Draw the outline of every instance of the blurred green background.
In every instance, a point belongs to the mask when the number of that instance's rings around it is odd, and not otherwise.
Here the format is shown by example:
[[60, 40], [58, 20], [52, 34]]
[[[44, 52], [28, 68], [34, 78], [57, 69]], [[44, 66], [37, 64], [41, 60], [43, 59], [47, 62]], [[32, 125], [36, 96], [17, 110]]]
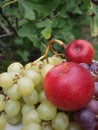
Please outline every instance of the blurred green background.
[[[84, 39], [90, 41], [93, 46], [95, 50], [95, 59], [98, 60], [98, 2], [93, 0], [48, 0], [50, 1], [42, 0], [1, 0], [0, 3], [0, 72], [6, 70], [7, 66], [11, 63], [15, 61], [18, 61], [24, 64], [25, 64], [36, 59], [45, 52], [45, 50], [50, 39], [54, 38], [62, 40], [65, 44], [69, 44], [72, 40], [77, 39]], [[54, 47], [56, 51], [61, 53], [65, 50], [61, 47], [56, 44]]]

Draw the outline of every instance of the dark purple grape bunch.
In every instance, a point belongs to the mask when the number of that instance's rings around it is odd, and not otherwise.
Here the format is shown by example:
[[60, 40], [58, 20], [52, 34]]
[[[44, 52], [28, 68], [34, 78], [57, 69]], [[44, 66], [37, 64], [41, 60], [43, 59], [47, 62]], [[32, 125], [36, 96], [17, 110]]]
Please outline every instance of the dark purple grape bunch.
[[98, 130], [98, 101], [96, 99], [92, 99], [87, 105], [85, 108], [75, 112], [74, 116], [74, 120], [78, 123], [83, 127], [83, 130], [85, 129], [86, 130]]
[[89, 71], [94, 79], [95, 89], [95, 94], [92, 98], [92, 99], [86, 106], [86, 107], [80, 110], [75, 112], [74, 115], [74, 120], [78, 123], [79, 123], [82, 128], [83, 126], [83, 130], [98, 130], [98, 62], [94, 60], [93, 60], [91, 65], [89, 65], [85, 63], [80, 63], [80, 65], [84, 68]]
[[[92, 99], [86, 106], [86, 107], [80, 110], [75, 112], [74, 115], [74, 120], [78, 123], [79, 123], [82, 128], [83, 126], [83, 130], [98, 130], [98, 80], [95, 80], [95, 94]], [[85, 63], [80, 63], [81, 67], [82, 66], [89, 71], [92, 75], [93, 76], [98, 77], [98, 62], [94, 61], [93, 61], [91, 65], [89, 65]], [[97, 77], [96, 79], [98, 79]]]

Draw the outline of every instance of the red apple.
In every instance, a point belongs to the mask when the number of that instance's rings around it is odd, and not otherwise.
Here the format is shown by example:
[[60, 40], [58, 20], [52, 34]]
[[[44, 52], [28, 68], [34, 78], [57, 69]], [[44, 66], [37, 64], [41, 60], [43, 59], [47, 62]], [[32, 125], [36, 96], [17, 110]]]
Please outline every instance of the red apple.
[[65, 47], [65, 56], [68, 62], [69, 61], [79, 63], [84, 63], [91, 64], [93, 59], [94, 59], [94, 49], [92, 45], [88, 41], [80, 39], [76, 40], [75, 40], [70, 43], [67, 47], [66, 49]]
[[74, 111], [82, 108], [86, 106], [86, 105], [91, 99], [94, 94], [94, 81], [90, 73], [84, 68], [80, 65], [76, 63], [72, 62], [64, 62], [60, 64], [53, 67], [46, 75], [44, 79], [44, 89], [47, 99], [52, 103], [58, 108], [62, 110], [70, 111]]

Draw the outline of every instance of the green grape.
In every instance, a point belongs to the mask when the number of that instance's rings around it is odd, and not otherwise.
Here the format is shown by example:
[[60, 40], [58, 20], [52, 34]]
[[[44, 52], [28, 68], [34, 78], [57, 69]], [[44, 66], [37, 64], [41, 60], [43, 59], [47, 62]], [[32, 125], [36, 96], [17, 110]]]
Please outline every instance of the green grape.
[[10, 88], [13, 84], [13, 78], [11, 74], [7, 72], [3, 72], [5, 73], [1, 73], [0, 76], [0, 86], [3, 88]]
[[44, 90], [41, 90], [39, 93], [39, 102], [43, 102], [47, 100]]
[[14, 125], [18, 124], [19, 122], [20, 124], [21, 118], [22, 118], [21, 113], [16, 114], [18, 115], [13, 116], [6, 114], [5, 115], [6, 120], [9, 124]]
[[31, 69], [32, 63], [30, 62], [31, 63], [27, 63], [24, 68], [24, 70], [28, 70]]
[[43, 66], [44, 65], [42, 61], [38, 61], [38, 62], [32, 65], [31, 69], [36, 71], [36, 72], [40, 73]]
[[43, 83], [41, 82], [40, 84], [35, 87], [36, 91], [39, 93], [43, 88]]
[[1, 114], [0, 119], [0, 130], [5, 130], [6, 124], [6, 120], [3, 114], [2, 116]]
[[57, 110], [57, 108], [52, 104], [48, 101], [46, 101], [42, 102], [38, 107], [37, 110], [40, 117], [42, 119], [46, 121], [48, 121], [54, 118], [56, 114]]
[[20, 111], [21, 107], [21, 105], [19, 101], [15, 100], [13, 100], [9, 99], [6, 104], [5, 107], [5, 111], [8, 115], [13, 116], [17, 115]]
[[42, 126], [42, 130], [56, 130], [51, 126], [51, 122], [49, 121], [42, 121], [41, 126]]
[[6, 95], [7, 95], [7, 92], [8, 88], [2, 88], [2, 92]]
[[63, 59], [62, 58], [55, 55], [52, 56], [53, 61], [53, 65], [56, 65], [62, 63]]
[[4, 95], [2, 94], [0, 94], [0, 112], [4, 110], [5, 109], [6, 99]]
[[83, 130], [81, 126], [75, 122], [70, 122], [66, 130]]
[[21, 110], [22, 115], [23, 115], [27, 112], [31, 110], [35, 109], [35, 106], [26, 104], [24, 104], [22, 108], [22, 112]]
[[30, 69], [31, 70], [29, 70], [25, 72], [25, 76], [33, 80], [34, 86], [38, 86], [36, 85], [40, 84], [41, 80], [41, 75], [35, 71]]
[[15, 63], [10, 64], [7, 69], [8, 72], [16, 72], [21, 73], [22, 72], [24, 68], [22, 64], [18, 62], [13, 62]]
[[18, 89], [17, 84], [14, 84], [12, 87], [7, 90], [7, 95], [10, 99], [15, 100], [17, 100], [21, 98], [21, 96], [19, 92], [18, 93]]
[[26, 125], [30, 123], [35, 122], [40, 123], [41, 122], [41, 118], [39, 117], [38, 112], [34, 109], [31, 110], [26, 112], [23, 116], [22, 120], [24, 125]]
[[52, 67], [53, 67], [55, 66], [51, 64], [47, 64], [42, 68], [41, 73], [42, 78], [46, 77], [45, 76]]
[[34, 89], [32, 93], [33, 94], [31, 94], [27, 96], [23, 96], [24, 101], [29, 105], [33, 105], [37, 104], [39, 100], [39, 96], [36, 90]]
[[20, 130], [42, 130], [42, 127], [40, 126], [41, 125], [35, 122], [31, 122], [33, 123], [30, 123], [25, 126], [23, 126], [25, 127]]
[[32, 80], [31, 79], [26, 77], [23, 77], [19, 79], [17, 83], [19, 93], [21, 94], [19, 95], [25, 96], [29, 95], [33, 92], [34, 88], [34, 84]]
[[[52, 57], [48, 57], [48, 61], [50, 65], [51, 63], [53, 66], [54, 62]], [[45, 58], [43, 61], [44, 65], [47, 65], [47, 60]]]
[[40, 73], [41, 70], [43, 66], [43, 62], [42, 61], [38, 61], [38, 62], [32, 65], [32, 63], [28, 63], [25, 65], [25, 69], [28, 70], [30, 69], [35, 71], [39, 73]]
[[53, 117], [52, 123], [52, 127], [56, 130], [64, 130], [68, 127], [69, 123], [69, 119], [68, 115], [63, 112], [58, 112], [54, 118]]
[[47, 125], [45, 126], [44, 127], [43, 125], [42, 130], [56, 130], [50, 125], [51, 126]]
[[[55, 55], [51, 56], [53, 57], [48, 57], [49, 64], [56, 65], [60, 63], [62, 63], [62, 58]], [[46, 66], [47, 63], [46, 58], [44, 61], [43, 61]]]
[[18, 72], [10, 72], [8, 73], [12, 75], [11, 76], [14, 78], [12, 79], [17, 79], [19, 77], [20, 73]]
[[[18, 100], [20, 102], [21, 106], [21, 109], [23, 107], [25, 103], [22, 97]], [[16, 99], [16, 101], [17, 101], [17, 100]]]

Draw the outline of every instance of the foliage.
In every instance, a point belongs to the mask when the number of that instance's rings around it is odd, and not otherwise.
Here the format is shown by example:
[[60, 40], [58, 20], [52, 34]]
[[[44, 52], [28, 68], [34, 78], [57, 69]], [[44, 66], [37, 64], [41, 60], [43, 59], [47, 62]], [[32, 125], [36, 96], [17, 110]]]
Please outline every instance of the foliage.
[[[18, 57], [18, 59], [22, 59], [25, 62], [27, 62], [33, 53], [34, 49], [38, 48], [41, 53], [43, 54], [46, 48], [48, 41], [53, 38], [56, 38], [61, 40], [67, 44], [73, 40], [77, 38], [83, 38], [89, 40], [93, 40], [93, 37], [97, 37], [98, 33], [98, 6], [93, 3], [89, 0], [48, 0], [50, 1], [42, 0], [12, 0], [14, 1], [8, 0], [1, 0], [0, 3], [0, 33], [0, 43], [2, 43], [2, 45], [0, 51], [2, 53], [7, 53], [9, 59], [10, 52], [14, 53], [13, 54], [12, 59], [16, 57]], [[61, 47], [60, 47], [56, 45], [54, 47], [57, 51], [61, 52], [63, 51]], [[5, 46], [7, 46], [7, 50], [5, 52]], [[85, 28], [86, 30], [86, 35], [85, 32]], [[4, 48], [3, 50], [1, 49]]]

